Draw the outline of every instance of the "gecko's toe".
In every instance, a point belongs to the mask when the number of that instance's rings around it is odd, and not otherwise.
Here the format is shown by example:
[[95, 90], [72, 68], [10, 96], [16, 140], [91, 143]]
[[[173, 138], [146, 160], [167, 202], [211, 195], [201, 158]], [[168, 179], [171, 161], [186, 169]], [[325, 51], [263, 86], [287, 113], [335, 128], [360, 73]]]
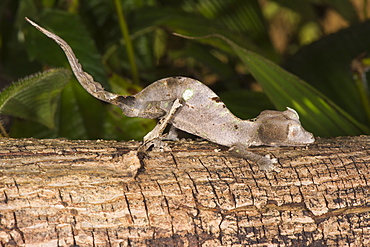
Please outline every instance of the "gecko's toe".
[[272, 162], [270, 163], [277, 164], [278, 163], [278, 159], [274, 158], [270, 158], [272, 157], [268, 154], [264, 156]]
[[282, 170], [274, 165], [274, 164], [278, 163], [276, 158], [270, 158], [270, 155], [266, 155], [266, 156], [262, 158], [257, 162], [260, 169], [260, 170], [268, 172], [272, 171], [279, 172]]
[[162, 140], [167, 141], [179, 141], [179, 137], [178, 139], [177, 135], [172, 135], [171, 133], [167, 133], [163, 135]]
[[144, 141], [140, 148], [146, 151], [162, 152], [167, 151], [171, 151], [171, 148], [167, 145], [169, 144], [165, 143], [161, 137], [160, 137], [146, 142]]

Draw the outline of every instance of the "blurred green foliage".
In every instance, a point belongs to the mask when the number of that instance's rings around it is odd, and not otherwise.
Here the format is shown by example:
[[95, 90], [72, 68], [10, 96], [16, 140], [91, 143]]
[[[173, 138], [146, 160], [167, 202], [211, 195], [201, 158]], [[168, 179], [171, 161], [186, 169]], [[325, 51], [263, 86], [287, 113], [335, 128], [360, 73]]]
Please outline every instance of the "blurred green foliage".
[[[108, 90], [122, 95], [133, 94], [156, 80], [175, 75], [193, 77], [203, 82], [213, 89], [236, 115], [244, 119], [256, 117], [261, 110], [290, 107], [297, 110], [306, 129], [321, 137], [370, 134], [369, 90], [366, 79], [367, 63], [366, 52], [370, 50], [370, 22], [366, 20], [366, 0], [361, 13], [356, 11], [352, 1], [306, 0], [297, 1], [289, 0], [212, 0], [182, 0], [176, 1], [154, 0], [74, 0], [70, 1], [54, 0], [1, 0], [0, 5], [0, 81], [3, 87], [9, 82], [50, 68], [63, 67], [70, 70], [67, 60], [60, 47], [25, 21], [26, 16], [66, 40], [75, 52], [85, 70]], [[53, 86], [49, 89], [29, 90], [37, 101], [37, 91], [44, 95], [60, 85], [64, 87], [52, 108], [56, 110], [42, 121], [36, 118], [14, 118], [9, 127], [10, 136], [43, 138], [64, 137], [74, 139], [94, 139], [98, 138], [124, 140], [133, 139], [140, 140], [155, 124], [155, 120], [131, 118], [122, 115], [119, 108], [99, 101], [87, 94], [73, 77], [66, 86], [57, 82], [56, 78], [49, 78], [46, 82]], [[327, 36], [325, 17], [334, 12], [348, 27]], [[12, 107], [13, 111], [5, 114], [22, 117], [19, 107]], [[6, 101], [9, 96], [1, 93], [0, 100]], [[34, 85], [46, 83], [38, 81], [37, 76]], [[31, 106], [40, 108], [39, 104], [30, 104]], [[283, 19], [284, 25], [278, 25]]]
[[26, 78], [15, 83], [3, 90], [0, 96], [0, 113], [10, 115], [37, 122], [46, 126], [52, 129], [55, 127], [54, 119], [56, 111], [59, 94], [71, 77], [71, 73], [68, 69], [52, 69]]

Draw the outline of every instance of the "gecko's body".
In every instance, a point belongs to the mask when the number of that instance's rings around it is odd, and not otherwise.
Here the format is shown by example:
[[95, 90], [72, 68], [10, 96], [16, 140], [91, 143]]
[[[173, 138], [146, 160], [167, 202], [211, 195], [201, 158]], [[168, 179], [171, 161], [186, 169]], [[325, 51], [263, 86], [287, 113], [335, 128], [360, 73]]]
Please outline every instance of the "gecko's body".
[[[194, 79], [183, 77], [171, 77], [156, 81], [132, 97], [138, 102], [133, 104], [132, 108], [128, 107], [126, 103], [119, 105], [124, 111], [124, 115], [146, 118], [163, 118], [170, 110], [174, 101], [179, 98], [183, 105], [175, 112], [169, 123], [176, 128], [224, 146], [231, 146], [244, 140], [245, 144], [250, 143], [254, 122], [239, 119], [232, 114], [216, 94], [204, 84]], [[140, 105], [140, 109], [134, 107]], [[130, 111], [133, 111], [132, 115]]]
[[172, 77], [159, 80], [151, 84], [135, 95], [129, 96], [124, 96], [108, 92], [88, 74], [82, 70], [82, 68], [69, 45], [61, 38], [27, 19], [35, 27], [59, 44], [64, 51], [70, 63], [72, 69], [79, 82], [90, 94], [99, 99], [120, 107], [125, 115], [132, 117], [138, 117], [156, 119], [161, 119], [156, 127], [144, 137], [144, 142], [149, 142], [155, 139], [162, 138], [162, 132], [169, 123], [175, 128], [198, 136], [218, 144], [230, 147], [233, 152], [242, 157], [250, 159], [258, 163], [259, 167], [264, 170], [274, 169], [273, 160], [263, 156], [247, 151], [247, 147], [261, 145], [280, 146], [305, 145], [314, 142], [314, 137], [301, 126], [297, 112], [289, 108], [285, 111], [263, 111], [255, 120], [242, 120], [233, 115], [226, 106], [212, 90], [197, 80], [185, 77]]

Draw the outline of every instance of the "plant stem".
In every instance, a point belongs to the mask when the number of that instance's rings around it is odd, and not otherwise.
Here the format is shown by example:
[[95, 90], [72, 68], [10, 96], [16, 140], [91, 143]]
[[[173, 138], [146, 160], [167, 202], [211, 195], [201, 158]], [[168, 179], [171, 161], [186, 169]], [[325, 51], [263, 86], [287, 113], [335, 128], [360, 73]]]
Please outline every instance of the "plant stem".
[[363, 11], [364, 19], [366, 20], [368, 18], [367, 7], [366, 8], [368, 1], [369, 0], [364, 0], [363, 3]]
[[0, 137], [5, 137], [9, 138], [9, 136], [5, 129], [1, 120], [0, 121]]
[[125, 44], [128, 56], [128, 59], [131, 67], [131, 71], [133, 78], [134, 83], [137, 85], [139, 84], [139, 80], [138, 71], [135, 61], [135, 56], [132, 44], [127, 25], [122, 8], [121, 1], [119, 0], [114, 0], [120, 27], [123, 38], [125, 40]]
[[[362, 103], [367, 117], [368, 122], [370, 123], [370, 100], [369, 95], [364, 85], [365, 85], [360, 76], [356, 76], [355, 79], [356, 86]], [[367, 76], [365, 75], [364, 75], [365, 77]]]

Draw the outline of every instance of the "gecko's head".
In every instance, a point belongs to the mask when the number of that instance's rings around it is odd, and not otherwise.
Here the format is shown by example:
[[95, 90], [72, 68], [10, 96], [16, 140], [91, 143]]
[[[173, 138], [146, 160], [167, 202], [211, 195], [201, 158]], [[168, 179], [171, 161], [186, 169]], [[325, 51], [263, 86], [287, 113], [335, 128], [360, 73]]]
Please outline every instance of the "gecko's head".
[[287, 110], [282, 112], [278, 111], [263, 111], [257, 118], [256, 122], [259, 122], [258, 135], [259, 139], [263, 145], [276, 146], [295, 146], [306, 145], [314, 142], [315, 140], [313, 134], [305, 130], [302, 126], [299, 120], [299, 115], [294, 109], [288, 108]]

